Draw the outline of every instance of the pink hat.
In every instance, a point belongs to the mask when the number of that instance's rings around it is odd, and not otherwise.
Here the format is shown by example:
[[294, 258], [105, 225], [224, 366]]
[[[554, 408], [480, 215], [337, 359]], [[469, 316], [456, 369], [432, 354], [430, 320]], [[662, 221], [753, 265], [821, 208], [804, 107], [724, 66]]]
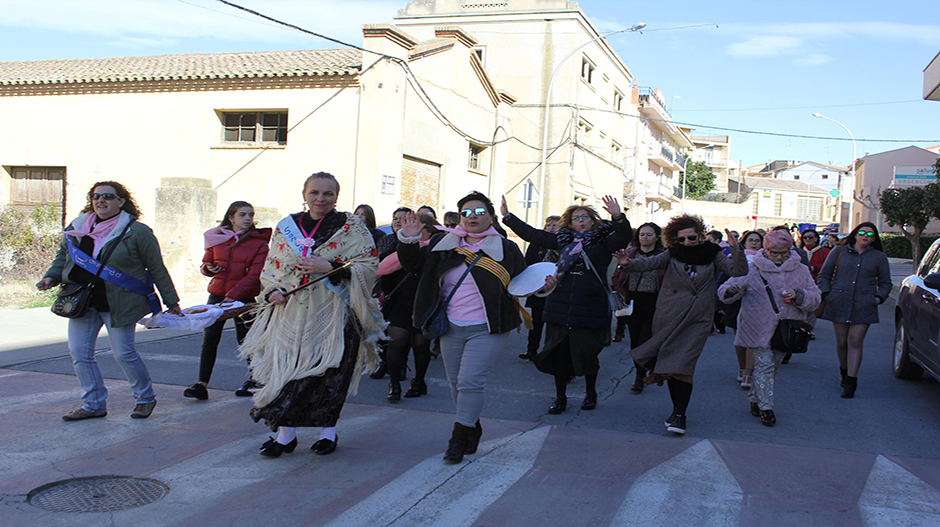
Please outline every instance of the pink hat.
[[763, 245], [764, 249], [780, 252], [787, 250], [790, 250], [793, 245], [793, 239], [790, 234], [782, 230], [772, 230], [765, 235], [763, 239]]

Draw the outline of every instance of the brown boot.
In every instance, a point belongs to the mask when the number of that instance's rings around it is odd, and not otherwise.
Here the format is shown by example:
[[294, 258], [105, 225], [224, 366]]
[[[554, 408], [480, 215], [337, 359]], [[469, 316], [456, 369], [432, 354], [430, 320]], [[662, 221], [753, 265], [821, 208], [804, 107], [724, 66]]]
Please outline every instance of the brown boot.
[[470, 436], [474, 429], [473, 427], [468, 427], [459, 423], [455, 423], [454, 426], [451, 439], [449, 441], [447, 450], [442, 458], [447, 462], [453, 464], [461, 462], [470, 442]]

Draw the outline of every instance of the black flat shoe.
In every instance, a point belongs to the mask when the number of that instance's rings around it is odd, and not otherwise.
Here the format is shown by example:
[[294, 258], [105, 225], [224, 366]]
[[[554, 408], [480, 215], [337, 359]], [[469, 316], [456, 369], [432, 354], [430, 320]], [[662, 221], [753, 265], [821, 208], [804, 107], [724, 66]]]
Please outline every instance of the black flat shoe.
[[202, 385], [201, 383], [197, 383], [185, 389], [183, 393], [185, 397], [192, 398], [199, 400], [207, 400], [209, 396], [206, 386]]
[[261, 387], [258, 383], [252, 379], [248, 379], [241, 387], [234, 392], [235, 396], [242, 397], [250, 397], [254, 395], [252, 390]]
[[760, 417], [761, 413], [758, 403], [752, 402], [750, 404], [750, 411], [751, 415], [756, 417]]
[[410, 387], [404, 395], [405, 398], [413, 398], [418, 397], [422, 395], [427, 395], [427, 386], [426, 382], [417, 379], [413, 379]]
[[644, 379], [645, 375], [637, 375], [633, 384], [631, 387], [631, 391], [636, 393], [640, 393], [644, 390], [645, 386]]
[[269, 436], [269, 440], [263, 444], [260, 450], [260, 455], [277, 458], [283, 453], [292, 453], [298, 445], [298, 442], [296, 437], [289, 443], [285, 445], [276, 442], [274, 438]]
[[519, 358], [525, 360], [531, 360], [538, 354], [534, 351], [527, 351], [523, 353], [518, 355]]
[[337, 447], [338, 441], [338, 434], [335, 441], [324, 438], [322, 438], [316, 442], [311, 446], [311, 450], [318, 455], [327, 455], [335, 451]]
[[589, 393], [585, 395], [581, 407], [582, 410], [593, 410], [596, 408], [597, 400], [597, 393]]
[[557, 396], [547, 412], [554, 415], [560, 414], [565, 411], [567, 404], [567, 396]]
[[387, 401], [392, 402], [397, 402], [401, 401], [402, 393], [402, 389], [400, 383], [390, 382], [389, 387], [389, 391], [387, 395]]
[[775, 424], [776, 420], [773, 410], [761, 410], [760, 414], [761, 423], [767, 426], [772, 426]]
[[787, 364], [789, 363], [792, 356], [792, 354], [790, 353], [788, 353], [782, 358], [781, 363], [782, 364]]

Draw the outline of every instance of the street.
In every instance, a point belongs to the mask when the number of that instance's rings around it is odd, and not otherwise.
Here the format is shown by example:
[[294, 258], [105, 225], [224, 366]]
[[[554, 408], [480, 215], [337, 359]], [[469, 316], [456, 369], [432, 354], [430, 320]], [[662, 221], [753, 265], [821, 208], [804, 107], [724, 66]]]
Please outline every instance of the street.
[[685, 519], [710, 525], [796, 524], [882, 525], [886, 523], [933, 524], [940, 519], [940, 465], [934, 444], [940, 427], [935, 410], [940, 388], [934, 380], [900, 381], [890, 374], [893, 300], [881, 306], [881, 322], [869, 331], [856, 399], [842, 400], [831, 324], [820, 321], [810, 352], [781, 367], [777, 380], [777, 425], [769, 429], [749, 414], [744, 390], [737, 383], [732, 333], [711, 336], [698, 366], [686, 437], [672, 437], [661, 425], [671, 408], [665, 387], [650, 386], [641, 395], [630, 392], [633, 373], [625, 341], [603, 351], [597, 410], [579, 411], [583, 380], [577, 379], [569, 386], [569, 409], [559, 416], [546, 414], [554, 392], [551, 378], [515, 356], [524, 349], [525, 333], [514, 334], [490, 377], [484, 414], [484, 446], [458, 466], [441, 462], [453, 415], [441, 361], [433, 360], [428, 376], [429, 395], [395, 404], [385, 402], [388, 381], [364, 378], [338, 424], [339, 450], [321, 459], [308, 450], [318, 431], [299, 429], [300, 449], [275, 461], [256, 454], [269, 431], [249, 419], [250, 400], [233, 397], [247, 370], [235, 356], [234, 330], [226, 329], [207, 403], [182, 398], [182, 389], [195, 380], [202, 334], [190, 334], [143, 342], [138, 347], [155, 380], [159, 405], [146, 422], [127, 419], [132, 403], [126, 382], [107, 350], [98, 357], [111, 391], [108, 418], [67, 424], [58, 417], [78, 404], [78, 391], [68, 358], [53, 358], [0, 370], [2, 495], [0, 523], [11, 525], [99, 525], [106, 513], [75, 514], [47, 512], [24, 503], [31, 488], [71, 477], [111, 474], [154, 478], [171, 487], [168, 496], [153, 504], [111, 513], [115, 523], [235, 525], [254, 525], [262, 518], [340, 525], [616, 525], [673, 523], [677, 506]]

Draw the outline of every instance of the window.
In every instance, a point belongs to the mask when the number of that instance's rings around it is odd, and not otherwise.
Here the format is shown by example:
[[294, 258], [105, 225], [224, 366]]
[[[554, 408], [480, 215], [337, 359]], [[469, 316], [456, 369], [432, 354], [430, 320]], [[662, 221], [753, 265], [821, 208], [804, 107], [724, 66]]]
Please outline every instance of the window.
[[223, 135], [223, 141], [227, 143], [277, 143], [282, 145], [287, 143], [287, 112], [223, 112], [222, 117], [224, 130]]
[[794, 180], [798, 180], [800, 179], [800, 175], [794, 175]]
[[760, 198], [755, 193], [753, 198], [752, 211], [752, 215], [758, 215], [759, 201]]
[[828, 174], [822, 174], [821, 177], [822, 180], [827, 180], [828, 178]]
[[616, 141], [612, 141], [611, 154], [611, 160], [614, 162], [619, 164], [623, 162], [622, 146], [617, 143]]
[[596, 68], [594, 64], [586, 56], [582, 56], [582, 65], [581, 76], [587, 83], [591, 84], [592, 82], [594, 72]]
[[624, 96], [619, 90], [615, 90], [613, 97], [613, 109], [616, 111], [621, 111], [622, 103]]
[[782, 216], [782, 194], [776, 193], [774, 196], [774, 216], [778, 217]]
[[582, 144], [582, 146], [589, 146], [590, 142], [590, 138], [591, 132], [593, 128], [589, 123], [583, 120], [580, 120], [578, 126], [578, 131], [576, 139], [576, 142]]
[[931, 272], [931, 271], [940, 260], [940, 251], [937, 245], [933, 245], [928, 251], [926, 255], [922, 258], [922, 262], [918, 271], [917, 276], [924, 277]]
[[799, 197], [797, 200], [797, 217], [808, 222], [817, 222], [822, 219], [823, 199], [821, 198]]
[[480, 171], [482, 166], [481, 161], [481, 155], [484, 150], [484, 147], [470, 143], [469, 148], [469, 154], [468, 169], [475, 171]]

